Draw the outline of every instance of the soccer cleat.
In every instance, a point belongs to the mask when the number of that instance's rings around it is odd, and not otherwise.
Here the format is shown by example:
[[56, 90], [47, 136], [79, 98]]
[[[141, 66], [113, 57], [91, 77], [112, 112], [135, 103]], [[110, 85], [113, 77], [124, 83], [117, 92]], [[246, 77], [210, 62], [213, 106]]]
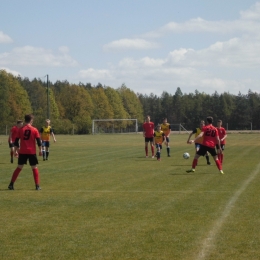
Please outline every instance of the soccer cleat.
[[10, 162], [13, 163], [13, 158], [12, 156]]
[[43, 156], [43, 161], [45, 161], [46, 160]]
[[191, 169], [189, 170], [185, 171], [188, 173], [195, 172], [195, 169]]
[[208, 160], [207, 165], [211, 165], [211, 161], [210, 163]]
[[147, 158], [148, 158], [147, 154], [146, 157]]
[[220, 173], [223, 174], [224, 174], [223, 170], [220, 170]]
[[168, 157], [170, 157], [170, 154], [168, 154]]
[[154, 158], [154, 156], [151, 157]]
[[38, 185], [36, 185], [36, 190], [41, 190], [41, 187]]
[[11, 184], [9, 184], [8, 189], [10, 190], [14, 190], [14, 186]]
[[45, 159], [48, 160], [48, 158]]
[[161, 158], [158, 158], [157, 161], [161, 161]]

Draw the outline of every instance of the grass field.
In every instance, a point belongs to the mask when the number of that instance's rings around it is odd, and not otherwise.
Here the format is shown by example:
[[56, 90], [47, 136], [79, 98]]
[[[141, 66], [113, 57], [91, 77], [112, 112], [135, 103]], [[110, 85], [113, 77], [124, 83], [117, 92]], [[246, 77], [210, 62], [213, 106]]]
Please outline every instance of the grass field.
[[172, 135], [171, 140], [171, 157], [167, 158], [165, 146], [162, 152], [162, 161], [144, 157], [144, 140], [140, 134], [131, 135], [57, 136], [57, 144], [51, 143], [50, 161], [43, 162], [41, 157], [39, 167], [42, 191], [35, 191], [32, 173], [29, 166], [25, 166], [17, 180], [14, 192], [7, 189], [12, 173], [16, 166], [16, 158], [14, 165], [9, 162], [9, 152], [6, 136], [0, 136], [0, 201], [0, 259], [93, 259], [122, 260], [126, 259], [209, 260], [229, 259], [236, 260], [260, 259], [260, 209], [259, 205], [260, 191], [260, 162], [259, 158], [260, 148], [260, 134], [228, 134], [223, 167], [225, 174], [221, 175], [215, 165], [207, 166], [204, 158], [200, 158], [196, 172], [191, 174], [185, 173], [191, 166], [192, 159], [184, 160], [181, 155], [187, 151], [193, 156], [195, 146], [186, 144], [187, 135]]

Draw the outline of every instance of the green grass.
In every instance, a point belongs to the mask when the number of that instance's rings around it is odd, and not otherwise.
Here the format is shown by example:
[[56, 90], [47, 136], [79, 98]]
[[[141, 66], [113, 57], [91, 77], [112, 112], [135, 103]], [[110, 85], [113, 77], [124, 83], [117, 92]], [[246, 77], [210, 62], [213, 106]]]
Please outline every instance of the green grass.
[[0, 136], [0, 201], [0, 259], [109, 259], [113, 260], [134, 259], [175, 260], [205, 259], [209, 260], [228, 259], [244, 260], [257, 259], [260, 254], [260, 210], [259, 205], [260, 191], [259, 187], [260, 177], [259, 153], [260, 149], [260, 134], [228, 134], [223, 167], [225, 174], [221, 176], [211, 157], [212, 166], [207, 166], [205, 158], [200, 158], [196, 172], [191, 174], [185, 172], [191, 165], [192, 159], [184, 160], [181, 155], [187, 151], [193, 156], [195, 146], [186, 144], [187, 135], [171, 135], [171, 158], [166, 157], [165, 146], [162, 152], [162, 161], [158, 162], [154, 159], [144, 157], [144, 141], [142, 135], [57, 136], [57, 144], [51, 143], [50, 160], [45, 162], [40, 159], [39, 167], [42, 191], [35, 191], [32, 173], [29, 165], [24, 167], [16, 182], [14, 191], [6, 190], [16, 164], [9, 163], [9, 152], [6, 136]]

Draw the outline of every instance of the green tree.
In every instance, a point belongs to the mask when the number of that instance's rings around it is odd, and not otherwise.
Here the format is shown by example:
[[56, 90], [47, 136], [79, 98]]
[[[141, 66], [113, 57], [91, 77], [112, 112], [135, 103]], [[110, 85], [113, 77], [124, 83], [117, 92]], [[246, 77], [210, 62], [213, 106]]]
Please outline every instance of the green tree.
[[0, 74], [0, 103], [1, 117], [0, 115], [1, 122], [7, 125], [13, 124], [18, 119], [23, 119], [25, 114], [31, 113], [32, 109], [27, 92], [24, 90], [19, 81], [16, 77], [12, 75], [1, 69]]
[[[122, 100], [119, 93], [114, 89], [110, 87], [106, 87], [105, 86], [104, 91], [108, 99], [108, 101], [113, 111], [113, 118], [116, 119], [125, 119], [129, 118], [129, 114], [125, 111]], [[124, 121], [120, 121], [122, 122], [117, 122], [116, 125], [119, 128], [126, 128], [127, 125], [132, 124], [132, 122]]]
[[118, 91], [121, 97], [124, 107], [126, 111], [129, 115], [129, 117], [133, 119], [137, 119], [140, 126], [143, 122], [144, 118], [142, 105], [137, 95], [123, 84], [119, 89], [118, 87]]
[[76, 85], [69, 85], [65, 84], [65, 86], [57, 93], [59, 93], [57, 98], [64, 110], [64, 119], [69, 119], [74, 125], [76, 131], [81, 134], [90, 133], [91, 129], [91, 116], [93, 112], [93, 105], [91, 97], [87, 90], [83, 87], [80, 87]]

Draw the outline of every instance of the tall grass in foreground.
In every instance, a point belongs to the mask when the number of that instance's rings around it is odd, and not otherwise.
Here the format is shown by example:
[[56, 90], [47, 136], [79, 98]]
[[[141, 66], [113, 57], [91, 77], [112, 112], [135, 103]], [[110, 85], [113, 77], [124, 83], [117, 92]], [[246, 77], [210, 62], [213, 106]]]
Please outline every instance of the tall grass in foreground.
[[[225, 174], [221, 176], [211, 157], [212, 166], [207, 166], [205, 158], [200, 158], [196, 173], [188, 174], [185, 170], [190, 169], [194, 150], [193, 145], [186, 145], [187, 135], [171, 135], [171, 157], [166, 157], [166, 148], [162, 148], [162, 162], [144, 156], [144, 141], [141, 135], [57, 136], [57, 144], [51, 143], [50, 158], [45, 162], [40, 159], [39, 167], [42, 191], [35, 191], [32, 173], [29, 166], [25, 166], [16, 183], [14, 191], [6, 190], [16, 164], [9, 163], [9, 152], [5, 136], [0, 136], [0, 175], [0, 259], [109, 259], [113, 260], [132, 259], [175, 259], [179, 260], [202, 259], [212, 260], [225, 259], [247, 260], [258, 259], [260, 252], [260, 214], [259, 203], [260, 191], [259, 187], [260, 177], [259, 153], [260, 149], [260, 134], [229, 134], [226, 147], [223, 167]], [[189, 152], [192, 156], [187, 161], [181, 157], [184, 152]]]

